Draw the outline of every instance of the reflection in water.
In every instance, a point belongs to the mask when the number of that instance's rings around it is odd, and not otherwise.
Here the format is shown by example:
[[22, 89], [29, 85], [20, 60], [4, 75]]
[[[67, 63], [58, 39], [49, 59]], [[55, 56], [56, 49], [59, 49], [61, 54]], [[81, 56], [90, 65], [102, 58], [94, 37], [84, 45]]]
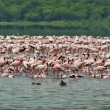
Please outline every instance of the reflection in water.
[[25, 27], [19, 27], [21, 26], [17, 27], [16, 26], [14, 27], [9, 28], [11, 27], [9, 26], [5, 27], [7, 26], [3, 27], [0, 29], [0, 35], [5, 35], [3, 36], [12, 35], [17, 35], [18, 32], [20, 36], [21, 35], [28, 35], [32, 36], [37, 35], [37, 36], [40, 35], [45, 36], [50, 35], [54, 35], [58, 36], [63, 35], [69, 35], [71, 36], [80, 35], [78, 36], [83, 35], [91, 35], [95, 37], [98, 36], [103, 36], [101, 37], [108, 36], [110, 35], [110, 31], [96, 30], [82, 30], [68, 29], [51, 29], [43, 27], [38, 28], [40, 27], [35, 28], [33, 27], [27, 27], [29, 28]]
[[109, 88], [110, 88], [109, 80], [100, 79], [95, 79], [89, 80], [89, 78], [83, 78], [78, 80], [78, 81], [73, 79], [73, 80], [69, 78], [63, 80], [66, 82], [67, 82], [67, 86], [63, 87], [64, 86], [59, 86], [61, 79], [55, 79], [47, 78], [42, 80], [40, 79], [34, 79], [34, 82], [40, 82], [41, 84], [40, 86], [36, 85], [31, 85], [33, 81], [29, 78], [23, 77], [15, 77], [14, 79], [4, 78], [3, 77], [0, 81], [0, 109], [25, 109], [34, 110], [32, 109], [45, 110], [71, 110], [75, 109], [83, 110], [81, 109], [88, 110], [101, 110], [110, 109], [109, 105], [110, 101], [110, 97], [109, 96], [110, 92]]

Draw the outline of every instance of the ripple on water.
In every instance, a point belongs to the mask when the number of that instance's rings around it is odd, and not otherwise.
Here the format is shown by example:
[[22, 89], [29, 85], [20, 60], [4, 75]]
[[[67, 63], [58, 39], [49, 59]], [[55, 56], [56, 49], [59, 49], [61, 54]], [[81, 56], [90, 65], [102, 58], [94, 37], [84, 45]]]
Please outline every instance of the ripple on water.
[[[69, 78], [71, 79], [64, 79], [65, 82], [67, 82], [67, 86], [63, 87], [59, 86], [61, 79], [49, 79], [51, 78], [45, 79], [37, 79], [33, 80], [29, 78], [23, 77], [17, 77], [13, 79], [3, 78], [1, 78], [0, 83], [0, 109], [27, 109], [31, 110], [29, 109], [50, 110], [48, 109], [57, 110], [71, 110], [75, 109], [80, 110], [89, 110], [87, 109], [94, 110], [105, 110], [110, 109], [109, 105], [110, 103], [110, 98], [109, 93], [110, 95], [110, 89], [109, 91], [110, 84], [109, 80], [102, 80], [97, 79], [83, 78], [76, 80]], [[40, 82], [41, 84], [40, 86], [36, 85], [31, 85], [33, 81], [36, 82]]]

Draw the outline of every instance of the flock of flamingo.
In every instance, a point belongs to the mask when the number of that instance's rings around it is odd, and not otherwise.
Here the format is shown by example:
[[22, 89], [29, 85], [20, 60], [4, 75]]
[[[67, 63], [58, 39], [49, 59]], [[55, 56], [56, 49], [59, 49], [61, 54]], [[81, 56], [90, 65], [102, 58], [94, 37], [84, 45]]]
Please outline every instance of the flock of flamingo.
[[74, 79], [78, 78], [82, 78], [86, 76], [94, 78], [102, 78], [106, 79], [110, 78], [110, 55], [109, 51], [110, 47], [110, 38], [108, 37], [102, 37], [98, 36], [95, 38], [92, 36], [88, 36], [84, 35], [80, 36], [65, 36], [67, 35], [59, 36], [54, 36], [56, 35], [50, 36], [27, 36], [29, 35], [17, 36], [12, 35], [10, 36], [0, 36], [0, 65], [0, 77], [4, 77], [13, 78], [16, 76], [19, 76], [26, 75], [26, 77], [35, 78], [44, 78], [48, 77], [57, 78], [74, 78]]

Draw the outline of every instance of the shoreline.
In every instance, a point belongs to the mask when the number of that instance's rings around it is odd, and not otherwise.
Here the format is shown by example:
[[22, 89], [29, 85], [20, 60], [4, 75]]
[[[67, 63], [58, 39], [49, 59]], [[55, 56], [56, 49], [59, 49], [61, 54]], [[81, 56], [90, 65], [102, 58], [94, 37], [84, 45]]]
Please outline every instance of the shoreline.
[[63, 21], [48, 21], [50, 22], [45, 21], [33, 22], [22, 21], [8, 22], [0, 22], [0, 26], [17, 26], [26, 27], [30, 26], [43, 27], [54, 28], [69, 29], [81, 29], [94, 30], [92, 29], [96, 30], [94, 29], [103, 30], [110, 30], [109, 26], [107, 25], [110, 25], [106, 22], [102, 20], [103, 21], [85, 21], [87, 20], [83, 21], [84, 20], [80, 21], [69, 21], [71, 20], [66, 21], [62, 20]]

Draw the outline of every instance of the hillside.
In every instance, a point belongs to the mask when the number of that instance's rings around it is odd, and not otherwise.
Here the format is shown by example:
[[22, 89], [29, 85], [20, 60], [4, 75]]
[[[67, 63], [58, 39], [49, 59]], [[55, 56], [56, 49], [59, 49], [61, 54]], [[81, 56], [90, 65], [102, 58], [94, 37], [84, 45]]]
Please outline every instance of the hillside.
[[47, 26], [45, 25], [53, 26], [66, 27], [81, 28], [90, 29], [88, 28], [103, 29], [109, 29], [109, 24], [110, 26], [109, 20], [110, 22], [110, 0], [69, 0], [0, 0], [0, 22], [39, 22], [39, 25], [42, 25]]

